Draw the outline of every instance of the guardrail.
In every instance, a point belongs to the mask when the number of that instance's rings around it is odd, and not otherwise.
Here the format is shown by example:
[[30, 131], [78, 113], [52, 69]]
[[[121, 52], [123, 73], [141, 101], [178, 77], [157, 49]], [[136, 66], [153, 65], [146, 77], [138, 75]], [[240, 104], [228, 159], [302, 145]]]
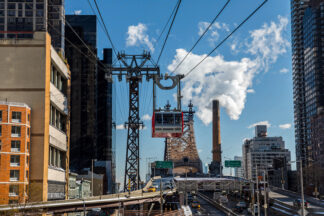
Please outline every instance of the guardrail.
[[238, 216], [240, 215], [234, 212], [230, 209], [222, 205], [214, 200], [203, 194], [199, 193], [197, 193], [197, 195], [214, 206], [221, 211], [229, 215], [234, 216]]
[[[300, 198], [300, 193], [297, 193], [293, 191], [286, 190], [272, 186], [270, 186], [271, 190], [272, 190], [278, 193], [284, 194], [284, 195], [296, 198]], [[320, 202], [322, 201], [316, 199], [316, 198], [306, 195], [305, 196], [305, 200], [306, 200], [310, 203], [316, 206], [323, 207], [324, 207], [324, 202]]]

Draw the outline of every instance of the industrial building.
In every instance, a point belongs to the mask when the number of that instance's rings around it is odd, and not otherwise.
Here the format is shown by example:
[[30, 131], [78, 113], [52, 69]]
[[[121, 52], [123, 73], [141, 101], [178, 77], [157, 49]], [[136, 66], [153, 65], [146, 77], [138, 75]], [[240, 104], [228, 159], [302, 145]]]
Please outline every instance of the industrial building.
[[[58, 199], [65, 199], [67, 196], [67, 191], [69, 155], [69, 102], [70, 70], [64, 59], [59, 55], [51, 44], [51, 38], [49, 34], [45, 32], [33, 32], [32, 38], [16, 40], [8, 39], [2, 39], [0, 42], [0, 60], [1, 70], [11, 72], [9, 73], [0, 72], [0, 101], [3, 101], [28, 104], [31, 110], [30, 121], [30, 150], [28, 202], [43, 201]], [[12, 132], [19, 132], [19, 129], [12, 130]], [[0, 172], [0, 176], [8, 174]], [[20, 163], [25, 163], [22, 158]], [[21, 128], [20, 133], [25, 132]], [[21, 144], [20, 149], [25, 146]], [[6, 162], [3, 158], [1, 162]], [[24, 173], [21, 173], [21, 179]], [[0, 166], [8, 166], [4, 164]]]
[[32, 38], [35, 31], [48, 31], [51, 36], [51, 43], [54, 48], [59, 52], [64, 52], [64, 0], [31, 0], [27, 1], [15, 0], [2, 0], [0, 3], [0, 38]]
[[31, 114], [31, 110], [29, 106], [23, 103], [19, 103], [0, 101], [0, 204], [25, 203], [28, 199], [29, 175], [30, 144]]
[[[251, 139], [245, 139], [242, 149], [243, 155], [243, 162], [244, 178], [252, 180], [256, 180], [258, 176], [262, 176], [264, 172], [268, 172], [273, 171], [273, 161], [280, 158], [284, 158], [288, 161], [290, 161], [290, 151], [287, 149], [285, 149], [285, 144], [282, 137], [267, 137], [267, 125], [256, 125], [255, 128], [255, 137]], [[287, 171], [284, 177], [287, 183]], [[290, 170], [290, 165], [286, 164], [288, 170]]]
[[[293, 85], [294, 101], [295, 132], [296, 144], [296, 157], [298, 161], [302, 160], [306, 193], [311, 194], [315, 192], [316, 186], [312, 182], [314, 178], [314, 172], [306, 172], [314, 167], [320, 165], [323, 170], [324, 164], [319, 161], [317, 156], [318, 152], [324, 151], [324, 146], [316, 146], [316, 137], [312, 137], [311, 120], [318, 115], [318, 110], [324, 106], [324, 91], [323, 78], [324, 74], [323, 51], [322, 33], [324, 30], [323, 21], [324, 23], [324, 0], [291, 0], [291, 4], [292, 58]], [[299, 169], [299, 165], [296, 167]]]

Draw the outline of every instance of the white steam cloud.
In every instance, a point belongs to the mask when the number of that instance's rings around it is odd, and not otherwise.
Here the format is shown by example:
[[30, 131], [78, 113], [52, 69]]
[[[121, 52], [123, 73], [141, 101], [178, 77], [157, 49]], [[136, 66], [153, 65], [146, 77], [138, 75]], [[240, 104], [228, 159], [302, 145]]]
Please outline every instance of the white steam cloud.
[[[250, 40], [245, 45], [247, 50], [247, 54], [251, 54], [252, 58], [244, 57], [239, 60], [235, 61], [226, 60], [222, 55], [210, 56], [188, 76], [184, 79], [183, 94], [183, 100], [184, 104], [188, 103], [190, 99], [197, 108], [197, 116], [202, 120], [205, 125], [209, 124], [212, 120], [211, 102], [215, 99], [219, 99], [221, 107], [224, 107], [231, 119], [238, 120], [245, 106], [247, 93], [253, 93], [252, 89], [253, 79], [258, 72], [263, 71], [267, 71], [270, 64], [276, 62], [278, 56], [286, 52], [289, 46], [289, 42], [283, 37], [283, 33], [288, 23], [288, 19], [280, 16], [277, 23], [271, 21], [270, 25], [264, 24], [262, 28], [250, 32]], [[187, 57], [187, 58], [176, 72], [180, 74], [185, 74], [207, 55], [192, 54]], [[188, 52], [184, 49], [177, 49], [176, 54], [172, 62], [167, 68], [172, 72]]]

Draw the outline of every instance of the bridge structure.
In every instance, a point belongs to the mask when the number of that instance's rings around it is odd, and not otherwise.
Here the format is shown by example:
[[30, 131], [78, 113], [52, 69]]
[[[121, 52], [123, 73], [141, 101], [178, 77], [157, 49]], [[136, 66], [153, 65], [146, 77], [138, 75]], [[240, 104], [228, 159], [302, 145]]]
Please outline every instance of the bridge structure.
[[174, 166], [173, 169], [173, 173], [176, 175], [183, 175], [189, 173], [202, 173], [202, 163], [199, 157], [198, 151], [197, 151], [195, 135], [194, 128], [194, 122], [193, 118], [194, 114], [193, 108], [193, 104], [190, 102], [188, 106], [188, 111], [184, 111], [184, 129], [182, 137], [176, 138], [166, 138], [165, 143], [165, 148], [164, 161], [172, 161]]

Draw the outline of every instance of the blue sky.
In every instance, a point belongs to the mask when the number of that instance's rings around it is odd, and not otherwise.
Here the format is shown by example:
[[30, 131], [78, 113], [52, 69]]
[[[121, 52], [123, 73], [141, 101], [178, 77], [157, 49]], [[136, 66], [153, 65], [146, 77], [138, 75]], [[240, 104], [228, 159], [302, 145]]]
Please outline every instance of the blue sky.
[[[241, 155], [243, 139], [254, 137], [254, 129], [249, 126], [259, 122], [268, 122], [271, 126], [268, 130], [269, 136], [282, 136], [286, 143], [286, 148], [290, 149], [292, 158], [295, 159], [295, 148], [293, 122], [293, 105], [291, 63], [290, 28], [290, 1], [274, 0], [269, 0], [263, 8], [254, 16], [224, 44], [184, 80], [183, 89], [184, 101], [183, 108], [187, 104], [189, 99], [193, 99], [197, 114], [195, 118], [195, 135], [200, 157], [204, 163], [210, 162], [211, 158], [212, 135], [210, 105], [210, 101], [216, 98], [220, 100], [221, 106], [221, 130], [223, 159]], [[155, 61], [160, 51], [163, 40], [156, 41], [176, 2], [175, 0], [97, 0], [114, 44], [118, 50], [123, 50], [127, 53], [133, 54], [142, 53], [143, 49], [150, 50]], [[198, 38], [199, 34], [214, 17], [225, 3], [225, 0], [183, 0], [164, 52], [160, 61], [161, 72], [167, 72], [173, 69]], [[207, 53], [251, 12], [263, 1], [257, 0], [232, 0], [217, 21], [196, 48], [179, 69], [176, 73], [185, 73]], [[163, 139], [151, 138], [151, 120], [145, 120], [146, 129], [142, 130], [140, 147], [141, 161], [141, 174], [143, 180], [147, 169], [147, 160], [162, 160], [164, 149]], [[121, 125], [126, 121], [128, 113], [127, 84], [115, 81], [117, 100], [116, 105], [117, 125]], [[121, 183], [123, 178], [127, 130], [117, 130], [116, 152], [117, 168], [117, 180]], [[143, 82], [140, 91], [142, 100], [140, 106], [141, 116], [152, 114], [152, 83]], [[66, 1], [66, 14], [78, 13], [83, 14], [93, 14], [86, 0], [80, 1]], [[102, 56], [101, 48], [112, 47], [98, 24], [98, 26], [98, 56]], [[168, 99], [174, 105], [173, 92], [159, 92], [158, 105], [163, 106]], [[224, 171], [229, 174], [229, 169]]]

